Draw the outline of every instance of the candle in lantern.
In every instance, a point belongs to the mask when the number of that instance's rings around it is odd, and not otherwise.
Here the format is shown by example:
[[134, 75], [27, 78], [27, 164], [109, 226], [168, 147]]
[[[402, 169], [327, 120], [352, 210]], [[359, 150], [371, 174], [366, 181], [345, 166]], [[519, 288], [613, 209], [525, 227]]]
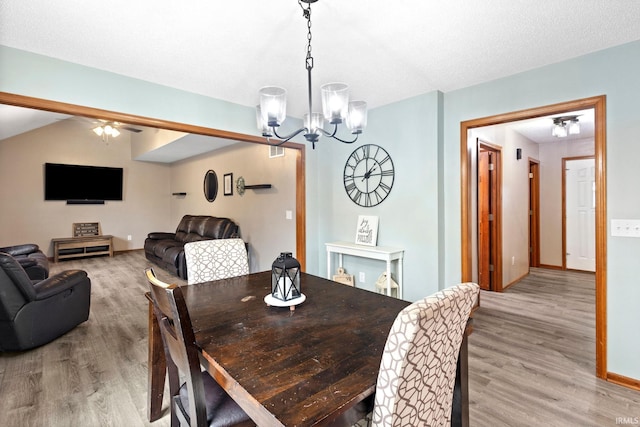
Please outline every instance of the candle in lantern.
[[279, 293], [281, 289], [283, 293], [281, 296], [283, 300], [291, 299], [292, 295], [291, 294], [292, 280], [288, 277], [280, 277], [278, 280], [278, 291]]

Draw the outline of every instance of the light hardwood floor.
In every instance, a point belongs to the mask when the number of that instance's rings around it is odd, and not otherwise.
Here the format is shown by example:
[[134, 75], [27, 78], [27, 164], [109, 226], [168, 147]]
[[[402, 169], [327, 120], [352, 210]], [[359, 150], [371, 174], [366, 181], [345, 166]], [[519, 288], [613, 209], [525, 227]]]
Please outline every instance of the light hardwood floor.
[[[616, 417], [640, 417], [640, 393], [594, 378], [594, 290], [593, 275], [538, 270], [503, 294], [482, 293], [482, 307], [476, 312], [474, 333], [470, 338], [470, 415], [472, 427], [497, 426], [616, 426]], [[86, 269], [92, 280], [92, 302], [90, 320], [49, 345], [23, 353], [0, 353], [0, 426], [169, 426], [169, 416], [150, 424], [146, 418], [147, 351], [147, 302], [143, 295], [147, 288], [142, 271], [149, 265], [141, 251], [117, 254], [114, 258], [100, 257], [52, 263], [52, 273], [75, 268]], [[162, 280], [185, 283], [157, 267], [156, 271]]]
[[595, 276], [589, 273], [536, 269], [531, 269], [531, 273], [521, 281], [502, 293], [481, 292], [481, 306], [474, 317], [474, 331], [469, 340], [470, 416], [472, 426], [614, 426], [620, 424], [618, 417], [635, 419], [636, 425], [640, 425], [640, 393], [596, 378], [595, 373]]

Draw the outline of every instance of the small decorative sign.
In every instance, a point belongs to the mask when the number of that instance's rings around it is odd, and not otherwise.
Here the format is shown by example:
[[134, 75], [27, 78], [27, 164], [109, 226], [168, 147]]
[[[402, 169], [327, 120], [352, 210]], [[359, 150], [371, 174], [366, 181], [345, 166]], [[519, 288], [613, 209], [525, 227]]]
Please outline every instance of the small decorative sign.
[[355, 286], [354, 275], [347, 274], [344, 268], [343, 267], [339, 267], [336, 274], [332, 276], [334, 281], [350, 286]]
[[361, 245], [376, 246], [377, 242], [378, 226], [378, 216], [370, 216], [360, 215], [358, 218], [356, 234], [355, 243]]

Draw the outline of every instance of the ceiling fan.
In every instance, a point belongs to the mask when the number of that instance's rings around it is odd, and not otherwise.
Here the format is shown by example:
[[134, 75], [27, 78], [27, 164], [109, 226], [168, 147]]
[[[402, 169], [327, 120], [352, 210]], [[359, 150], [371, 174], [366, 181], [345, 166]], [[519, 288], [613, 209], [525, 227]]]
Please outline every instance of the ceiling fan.
[[90, 122], [92, 127], [91, 130], [97, 135], [101, 137], [104, 142], [108, 143], [109, 138], [115, 138], [120, 135], [122, 129], [134, 133], [139, 133], [143, 130], [125, 124], [120, 122], [101, 119], [93, 120], [89, 118], [76, 116], [72, 118], [78, 120], [85, 122]]

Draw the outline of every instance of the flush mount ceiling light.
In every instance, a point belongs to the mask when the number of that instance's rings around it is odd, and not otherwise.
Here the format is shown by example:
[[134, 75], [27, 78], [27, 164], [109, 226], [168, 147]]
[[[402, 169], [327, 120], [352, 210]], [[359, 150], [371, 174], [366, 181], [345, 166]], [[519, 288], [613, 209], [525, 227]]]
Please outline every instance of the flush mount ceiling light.
[[[271, 144], [270, 138], [274, 136], [282, 140], [272, 145], [281, 145], [303, 132], [306, 140], [312, 143], [312, 147], [315, 148], [315, 144], [322, 135], [332, 138], [344, 143], [354, 143], [367, 125], [367, 106], [365, 101], [349, 101], [349, 87], [343, 83], [327, 83], [321, 87], [322, 113], [312, 112], [312, 81], [311, 76], [313, 68], [311, 22], [311, 4], [318, 0], [297, 0], [303, 12], [303, 16], [307, 21], [307, 52], [305, 62], [305, 67], [307, 71], [308, 95], [308, 112], [303, 117], [304, 127], [299, 129], [288, 135], [282, 136], [277, 133], [277, 129], [286, 118], [286, 89], [274, 86], [263, 87], [259, 91], [260, 103], [256, 108], [256, 115], [258, 128]], [[351, 140], [342, 139], [336, 136], [339, 124], [345, 123], [355, 137]], [[334, 127], [332, 131], [326, 131], [323, 127], [325, 119]]]
[[570, 134], [573, 135], [580, 133], [580, 126], [578, 118], [580, 116], [574, 115], [569, 116], [565, 116], [553, 118], [553, 122], [552, 135], [556, 137], [565, 137]]

